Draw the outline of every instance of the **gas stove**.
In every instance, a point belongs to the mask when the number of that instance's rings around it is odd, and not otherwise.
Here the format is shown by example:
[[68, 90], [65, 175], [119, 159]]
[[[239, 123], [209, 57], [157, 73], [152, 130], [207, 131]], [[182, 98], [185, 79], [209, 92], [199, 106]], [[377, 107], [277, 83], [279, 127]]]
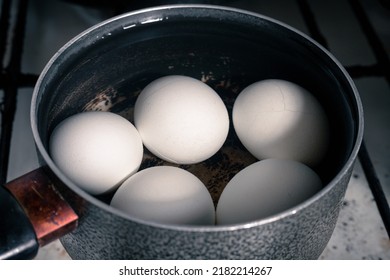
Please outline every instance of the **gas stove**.
[[[365, 116], [365, 131], [364, 142], [350, 182], [334, 234], [320, 259], [390, 259], [390, 214], [389, 210], [390, 194], [390, 113], [390, 28], [390, 2], [386, 0], [342, 0], [314, 1], [302, 0], [292, 1], [272, 0], [251, 1], [247, 0], [213, 1], [99, 1], [1, 0], [0, 39], [0, 57], [2, 62], [0, 81], [1, 114], [0, 175], [3, 184], [32, 170], [39, 166], [29, 121], [31, 95], [37, 78], [45, 65], [58, 49], [73, 37], [89, 27], [111, 17], [131, 10], [163, 4], [182, 3], [202, 3], [229, 6], [253, 11], [276, 19], [286, 23], [307, 34], [324, 46], [343, 64], [354, 80], [362, 99]], [[70, 259], [59, 240], [40, 249], [36, 259]]]

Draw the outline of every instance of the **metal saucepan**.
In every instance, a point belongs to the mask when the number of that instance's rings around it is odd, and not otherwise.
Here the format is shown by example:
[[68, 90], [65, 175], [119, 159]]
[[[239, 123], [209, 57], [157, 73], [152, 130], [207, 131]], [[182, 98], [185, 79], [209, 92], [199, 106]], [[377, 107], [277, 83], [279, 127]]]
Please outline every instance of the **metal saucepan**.
[[[14, 194], [25, 185], [37, 199], [47, 192], [36, 189], [41, 185], [46, 186], [65, 205], [48, 212], [45, 222], [58, 225], [61, 216], [70, 217], [62, 220], [61, 241], [71, 257], [75, 259], [314, 259], [318, 258], [332, 235], [363, 135], [363, 116], [361, 102], [352, 80], [337, 60], [321, 46], [300, 32], [278, 21], [250, 12], [217, 6], [197, 5], [174, 5], [146, 9], [125, 14], [92, 27], [69, 42], [55, 54], [42, 73], [36, 85], [32, 101], [31, 114], [32, 128], [42, 168], [5, 186]], [[215, 89], [222, 98], [231, 114], [233, 102], [242, 89], [253, 82], [269, 78], [285, 79], [300, 84], [315, 95], [327, 113], [331, 129], [330, 150], [322, 164], [314, 168], [324, 183], [324, 188], [314, 196], [291, 209], [265, 219], [229, 226], [177, 226], [154, 223], [130, 217], [108, 206], [112, 194], [96, 197], [85, 192], [67, 178], [57, 167], [48, 154], [48, 141], [53, 128], [66, 117], [85, 110], [109, 110], [132, 120], [133, 105], [141, 89], [154, 79], [171, 74], [191, 76], [205, 82]], [[256, 161], [241, 144], [231, 126], [227, 141], [220, 151], [211, 158], [199, 164], [180, 166], [195, 174], [206, 184], [216, 204], [223, 188], [235, 173]], [[165, 163], [146, 152], [141, 168]], [[36, 237], [42, 243], [59, 235]], [[37, 250], [32, 244], [30, 256]], [[70, 208], [63, 216], [62, 210]]]

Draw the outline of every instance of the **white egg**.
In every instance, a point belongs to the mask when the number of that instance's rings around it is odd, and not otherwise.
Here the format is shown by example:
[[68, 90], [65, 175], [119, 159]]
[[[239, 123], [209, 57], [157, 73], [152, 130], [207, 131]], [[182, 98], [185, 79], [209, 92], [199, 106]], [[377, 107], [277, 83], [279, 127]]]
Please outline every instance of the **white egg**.
[[199, 179], [188, 171], [176, 167], [164, 166], [158, 166], [145, 169], [128, 178], [117, 190], [111, 202], [111, 206], [121, 210], [131, 216], [145, 220], [166, 224], [197, 225], [211, 225], [215, 224], [215, 209], [210, 195], [207, 189]]
[[146, 86], [137, 99], [134, 111], [134, 123], [140, 134], [144, 144], [153, 154], [167, 161], [180, 164], [191, 164], [200, 162], [207, 159], [216, 153], [222, 146], [227, 136], [229, 128], [229, 119], [227, 110], [222, 100], [214, 90], [204, 83], [194, 78], [182, 76], [167, 76], [158, 79]]
[[327, 152], [329, 139], [329, 126], [327, 117], [322, 107], [315, 97], [309, 92], [300, 86], [290, 82], [282, 80], [264, 80], [250, 85], [241, 92], [234, 103], [233, 112], [233, 122], [234, 128], [241, 142], [248, 150], [252, 154], [259, 159], [272, 158], [278, 158], [289, 159], [299, 161], [311, 166], [319, 164]]
[[54, 130], [50, 139], [50, 153], [53, 160], [58, 167], [70, 180], [83, 189], [91, 194], [96, 195], [104, 193], [118, 187], [122, 181], [137, 171], [141, 163], [143, 155], [143, 148], [142, 141], [138, 132], [134, 126], [126, 119], [114, 113], [91, 111], [73, 115], [59, 123]]
[[322, 186], [321, 178], [309, 167], [299, 162], [289, 160], [277, 159], [265, 159], [249, 166], [237, 173], [226, 186], [219, 199], [216, 211], [216, 218], [217, 224], [221, 225], [251, 222], [277, 214], [289, 209], [305, 201], [321, 190]]

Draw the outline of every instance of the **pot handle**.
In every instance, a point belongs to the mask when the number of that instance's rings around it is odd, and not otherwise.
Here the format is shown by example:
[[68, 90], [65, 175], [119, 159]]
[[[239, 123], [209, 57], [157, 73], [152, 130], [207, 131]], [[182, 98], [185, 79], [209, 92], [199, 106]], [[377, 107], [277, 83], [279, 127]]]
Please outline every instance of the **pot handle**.
[[43, 167], [41, 167], [14, 180], [6, 184], [3, 189], [0, 185], [0, 259], [30, 259], [34, 257], [38, 251], [39, 246], [43, 246], [63, 236], [76, 228], [78, 219], [77, 215], [55, 188], [53, 184], [46, 174]]

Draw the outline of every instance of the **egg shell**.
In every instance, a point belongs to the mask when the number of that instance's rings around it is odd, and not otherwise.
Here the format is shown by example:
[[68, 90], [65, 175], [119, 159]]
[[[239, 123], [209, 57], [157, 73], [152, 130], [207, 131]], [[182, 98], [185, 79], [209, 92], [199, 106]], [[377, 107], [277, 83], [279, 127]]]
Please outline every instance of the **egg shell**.
[[141, 138], [134, 125], [124, 118], [114, 113], [106, 112], [91, 111], [76, 114], [67, 118], [57, 125], [50, 137], [50, 154], [53, 160], [60, 170], [72, 181], [77, 185], [89, 193], [95, 195], [102, 194], [112, 190], [117, 187], [129, 176], [133, 174], [138, 170], [142, 160], [143, 154], [143, 147]]
[[140, 171], [126, 180], [117, 190], [111, 202], [111, 206], [121, 210], [131, 216], [148, 221], [156, 222], [166, 224], [191, 225], [215, 225], [215, 208], [210, 194], [202, 182], [195, 176], [189, 172], [178, 167], [164, 166], [158, 166], [145, 169]]
[[137, 99], [134, 110], [134, 123], [140, 134], [144, 144], [153, 154], [169, 162], [180, 164], [191, 164], [200, 162], [207, 159], [213, 155], [221, 148], [227, 137], [229, 128], [229, 118], [227, 110], [221, 98], [211, 87], [196, 79], [184, 76], [173, 75], [160, 78], [152, 82], [144, 88]]
[[242, 170], [233, 177], [226, 186], [221, 195], [217, 204], [216, 215], [217, 224], [221, 225], [242, 223], [247, 222], [253, 222], [285, 211], [305, 201], [321, 190], [322, 186], [321, 178], [309, 167], [299, 162], [281, 159], [266, 159], [254, 163]]
[[232, 118], [235, 131], [243, 145], [258, 159], [273, 158], [291, 159], [302, 162], [312, 167], [318, 165], [324, 158], [328, 149], [329, 143], [329, 124], [326, 114], [318, 100], [309, 92], [300, 86], [288, 81], [273, 79], [256, 82], [250, 85], [243, 90], [236, 99], [233, 108], [233, 114]]

